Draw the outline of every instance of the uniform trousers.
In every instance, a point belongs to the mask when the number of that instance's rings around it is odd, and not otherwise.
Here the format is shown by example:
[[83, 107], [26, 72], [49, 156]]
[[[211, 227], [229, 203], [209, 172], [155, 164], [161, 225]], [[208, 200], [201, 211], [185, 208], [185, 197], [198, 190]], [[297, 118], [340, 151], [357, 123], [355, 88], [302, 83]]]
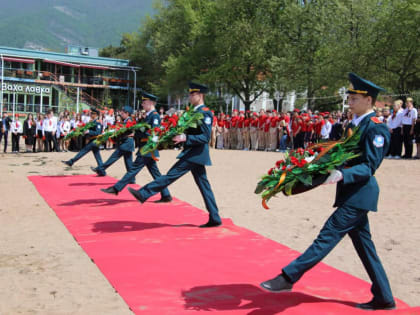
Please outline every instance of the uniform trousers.
[[224, 129], [223, 136], [223, 145], [224, 149], [230, 149], [230, 133], [229, 129]]
[[412, 156], [413, 148], [413, 144], [412, 139], [413, 141], [413, 135], [410, 135], [411, 125], [403, 125], [403, 138], [404, 148], [405, 154], [404, 152], [404, 157], [411, 158]]
[[132, 151], [128, 151], [120, 150], [118, 147], [111, 155], [106, 162], [100, 165], [96, 168], [97, 172], [100, 173], [105, 174], [106, 169], [109, 167], [119, 159], [123, 156], [124, 157], [124, 161], [125, 167], [128, 173], [133, 166], [132, 155]]
[[190, 162], [180, 159], [173, 165], [166, 175], [160, 176], [153, 181], [141, 188], [139, 192], [143, 199], [146, 200], [161, 191], [165, 188], [190, 171], [201, 193], [211, 220], [215, 222], [221, 222], [214, 195], [209, 182], [207, 178], [205, 166], [203, 165]]
[[295, 260], [283, 268], [283, 272], [286, 276], [293, 283], [297, 282], [303, 275], [307, 271], [321, 261], [341, 240], [347, 233], [352, 241], [357, 253], [361, 260], [372, 282], [371, 291], [376, 301], [388, 303], [393, 301], [393, 297], [389, 283], [384, 269], [376, 252], [374, 244], [371, 238], [368, 217], [368, 211], [348, 206], [343, 206], [338, 208], [329, 218], [320, 232], [317, 238], [309, 248]]
[[258, 140], [258, 131], [256, 127], [252, 127], [251, 126], [250, 131], [251, 149], [253, 150], [257, 150]]
[[19, 133], [17, 134], [12, 133], [12, 152], [17, 152], [19, 151], [19, 147], [20, 135]]
[[[118, 191], [122, 191], [126, 185], [134, 181], [136, 175], [146, 166], [153, 178], [154, 179], [158, 178], [158, 177], [162, 176], [158, 168], [156, 161], [152, 158], [143, 156], [138, 153], [137, 152], [137, 156], [131, 168], [113, 187]], [[165, 187], [161, 192], [161, 198], [169, 198], [170, 196], [169, 190]]]
[[269, 133], [270, 135], [270, 145], [269, 149], [272, 151], [276, 150], [278, 147], [278, 129], [275, 127], [270, 127]]
[[[59, 150], [56, 137], [55, 138], [55, 133], [49, 131], [45, 131], [45, 152], [50, 152], [54, 150], [57, 152], [59, 152]], [[52, 145], [51, 143], [52, 141]]]
[[231, 149], [237, 149], [238, 140], [237, 137], [237, 128], [231, 128], [230, 131], [230, 145]]
[[69, 161], [72, 165], [75, 163], [84, 156], [91, 151], [92, 151], [98, 165], [98, 167], [103, 164], [102, 157], [101, 159], [100, 151], [98, 147], [95, 143], [94, 141], [91, 141], [77, 153], [75, 157], [69, 160]]
[[264, 130], [258, 130], [258, 138], [257, 142], [258, 144], [258, 149], [261, 150], [265, 150], [266, 146], [265, 141], [265, 134]]
[[237, 144], [236, 149], [241, 150], [245, 147], [244, 146], [242, 134], [242, 128], [237, 128]]
[[1, 141], [1, 137], [5, 138], [4, 139], [4, 152], [5, 154], [7, 150], [8, 138], [8, 131], [4, 131], [2, 134], [0, 131], [0, 143]]
[[389, 155], [394, 156], [401, 156], [402, 150], [402, 144], [401, 127], [397, 127], [397, 128], [392, 129], [391, 138], [390, 144]]
[[249, 130], [246, 126], [244, 129], [243, 127], [242, 135], [243, 139], [244, 147], [245, 150], [249, 150], [250, 148], [250, 135]]

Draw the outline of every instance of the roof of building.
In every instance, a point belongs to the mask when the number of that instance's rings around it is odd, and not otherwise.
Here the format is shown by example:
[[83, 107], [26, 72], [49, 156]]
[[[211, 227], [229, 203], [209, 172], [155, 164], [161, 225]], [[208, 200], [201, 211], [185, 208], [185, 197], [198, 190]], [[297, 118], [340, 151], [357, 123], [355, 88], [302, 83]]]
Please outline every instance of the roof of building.
[[128, 67], [129, 63], [129, 60], [120, 59], [112, 58], [96, 57], [79, 55], [72, 55], [65, 53], [60, 53], [54, 52], [24, 49], [8, 47], [0, 46], [0, 55], [13, 57], [17, 57], [35, 59], [59, 61], [77, 64], [84, 64], [104, 66], [113, 67]]

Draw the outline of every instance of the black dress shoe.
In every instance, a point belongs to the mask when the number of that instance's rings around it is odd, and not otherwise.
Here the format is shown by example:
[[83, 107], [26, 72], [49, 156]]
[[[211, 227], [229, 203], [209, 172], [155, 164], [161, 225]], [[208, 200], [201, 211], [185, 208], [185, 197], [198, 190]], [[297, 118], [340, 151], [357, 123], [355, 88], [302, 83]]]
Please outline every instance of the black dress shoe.
[[97, 169], [99, 168], [90, 167], [91, 170], [96, 173], [98, 177], [102, 177], [106, 176], [106, 173], [105, 172], [101, 172]]
[[283, 275], [284, 274], [281, 274], [275, 278], [261, 283], [260, 286], [264, 289], [275, 293], [291, 291], [293, 286], [293, 284], [286, 279]]
[[71, 167], [72, 165], [73, 164], [69, 161], [63, 160], [61, 162], [65, 164], [66, 165]]
[[143, 198], [140, 193], [136, 190], [130, 187], [127, 188], [130, 193], [141, 203], [143, 203], [147, 200], [143, 199]]
[[388, 302], [379, 302], [374, 300], [376, 299], [373, 299], [369, 302], [360, 304], [356, 304], [356, 307], [360, 309], [367, 310], [392, 310], [396, 308], [395, 302], [394, 301]]
[[214, 221], [211, 220], [209, 221], [205, 224], [199, 226], [199, 228], [206, 228], [217, 227], [222, 225], [222, 222]]
[[99, 189], [102, 191], [109, 194], [118, 195], [119, 192], [112, 186], [111, 187]]
[[170, 197], [163, 197], [160, 199], [153, 202], [155, 203], [168, 203], [172, 201], [173, 200], [172, 197], [168, 196]]

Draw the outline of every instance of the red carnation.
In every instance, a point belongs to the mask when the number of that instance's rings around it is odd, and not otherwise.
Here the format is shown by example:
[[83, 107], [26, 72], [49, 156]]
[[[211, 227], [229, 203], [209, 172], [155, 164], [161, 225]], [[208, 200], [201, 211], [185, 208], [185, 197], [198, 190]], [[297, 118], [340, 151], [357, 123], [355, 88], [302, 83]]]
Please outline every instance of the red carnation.
[[274, 171], [274, 168], [272, 168], [268, 171], [268, 175], [272, 175]]
[[314, 155], [316, 153], [311, 149], [309, 149], [308, 152], [310, 155]]
[[276, 163], [276, 167], [279, 168], [280, 168], [280, 167], [284, 162], [284, 160], [278, 160]]

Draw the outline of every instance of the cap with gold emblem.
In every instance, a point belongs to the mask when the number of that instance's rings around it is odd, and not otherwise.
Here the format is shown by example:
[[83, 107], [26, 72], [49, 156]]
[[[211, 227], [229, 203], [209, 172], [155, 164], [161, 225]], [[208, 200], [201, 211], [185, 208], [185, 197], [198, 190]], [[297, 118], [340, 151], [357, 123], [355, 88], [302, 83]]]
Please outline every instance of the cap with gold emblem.
[[366, 96], [370, 96], [376, 98], [379, 92], [384, 91], [386, 90], [378, 86], [370, 81], [369, 81], [358, 76], [357, 74], [353, 73], [349, 73], [349, 81], [351, 82], [350, 86], [347, 91], [347, 93], [352, 94], [361, 94]]
[[190, 82], [189, 85], [189, 93], [197, 92], [205, 94], [208, 93], [208, 89], [209, 90], [207, 86], [201, 84]]

